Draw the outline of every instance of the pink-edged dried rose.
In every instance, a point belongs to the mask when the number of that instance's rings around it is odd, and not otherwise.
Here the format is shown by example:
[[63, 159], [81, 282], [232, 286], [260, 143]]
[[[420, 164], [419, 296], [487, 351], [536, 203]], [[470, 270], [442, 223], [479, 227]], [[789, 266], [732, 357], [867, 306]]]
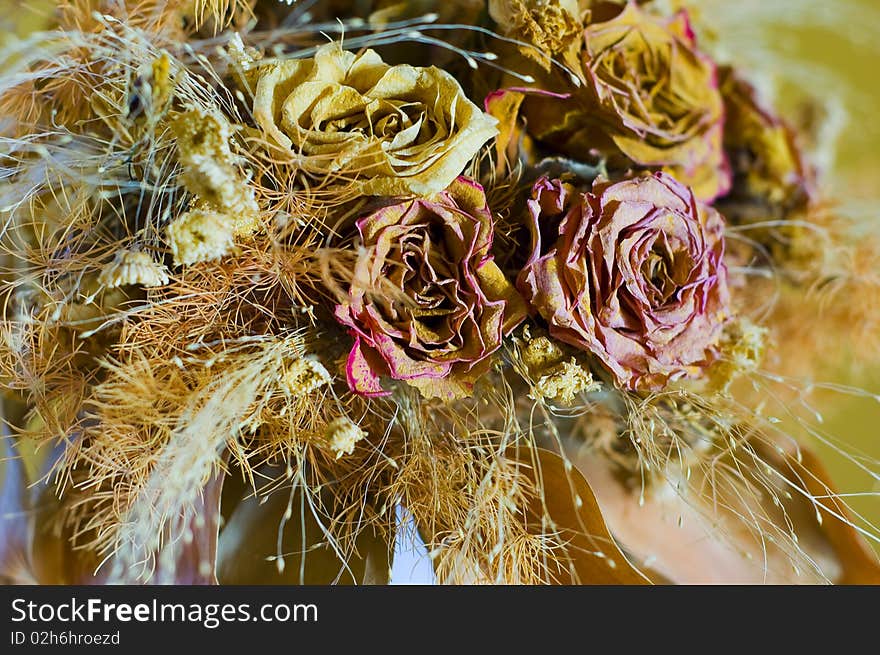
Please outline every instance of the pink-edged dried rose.
[[608, 21], [591, 23], [585, 28], [580, 73], [584, 83], [566, 101], [538, 96], [528, 97], [522, 107], [530, 133], [539, 140], [568, 155], [579, 157], [592, 152], [610, 159], [613, 166], [630, 165], [668, 172], [693, 189], [697, 197], [708, 202], [725, 193], [730, 188], [730, 174], [722, 146], [723, 102], [718, 87], [716, 66], [711, 59], [699, 51], [685, 12], [670, 19], [656, 16], [631, 3], [618, 15]]
[[560, 181], [541, 178], [533, 187], [529, 208], [533, 251], [516, 284], [534, 310], [548, 322], [551, 335], [560, 340], [593, 353], [614, 376], [618, 384], [628, 389], [658, 389], [674, 379], [697, 376], [703, 367], [713, 359], [713, 349], [729, 311], [726, 267], [723, 262], [723, 220], [715, 210], [698, 204], [690, 190], [664, 172], [612, 184], [597, 182], [590, 193], [578, 193]]
[[491, 355], [501, 346], [503, 336], [525, 318], [525, 303], [492, 259], [493, 220], [482, 187], [468, 178], [459, 177], [444, 192], [387, 206], [357, 221], [362, 243], [346, 300], [336, 307], [336, 318], [349, 328], [355, 339], [347, 364], [347, 379], [353, 391], [366, 395], [382, 395], [381, 375], [408, 382], [428, 397], [454, 398], [469, 394], [475, 380], [489, 368]]

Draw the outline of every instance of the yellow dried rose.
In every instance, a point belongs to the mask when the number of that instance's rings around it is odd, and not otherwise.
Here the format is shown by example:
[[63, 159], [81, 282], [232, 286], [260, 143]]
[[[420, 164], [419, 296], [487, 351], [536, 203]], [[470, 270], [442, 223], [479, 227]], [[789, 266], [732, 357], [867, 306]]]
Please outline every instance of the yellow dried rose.
[[564, 100], [538, 93], [525, 98], [523, 109], [530, 134], [540, 141], [570, 156], [600, 155], [609, 161], [609, 167], [626, 169], [633, 165], [650, 170], [663, 170], [691, 188], [701, 201], [710, 202], [730, 189], [730, 172], [722, 146], [724, 111], [714, 62], [699, 50], [686, 14], [682, 12], [671, 19], [656, 16], [630, 3], [617, 16], [604, 22], [589, 22], [583, 34], [584, 44], [578, 73], [584, 82]]
[[359, 180], [361, 192], [368, 195], [425, 195], [442, 191], [461, 173], [483, 144], [496, 135], [495, 121], [467, 99], [457, 81], [448, 73], [434, 67], [420, 68], [407, 65], [389, 66], [371, 49], [354, 55], [333, 42], [319, 48], [314, 58], [279, 62], [258, 67], [253, 113], [260, 128], [276, 143], [303, 156], [302, 167], [318, 173], [348, 176]]
[[723, 67], [720, 72], [720, 87], [723, 98], [726, 117], [724, 132], [724, 146], [729, 156], [733, 173], [733, 189], [726, 201], [730, 219], [735, 221], [764, 220], [771, 218], [785, 218], [791, 213], [805, 209], [810, 203], [813, 192], [812, 172], [807, 165], [797, 144], [795, 133], [787, 123], [764, 106], [756, 89], [746, 81], [737, 76], [732, 67]]

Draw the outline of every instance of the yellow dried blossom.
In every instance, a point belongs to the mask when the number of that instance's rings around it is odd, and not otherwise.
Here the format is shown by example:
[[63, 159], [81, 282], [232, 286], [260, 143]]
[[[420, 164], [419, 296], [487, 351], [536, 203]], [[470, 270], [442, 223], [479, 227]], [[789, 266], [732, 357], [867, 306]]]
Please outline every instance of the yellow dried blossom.
[[528, 371], [530, 377], [535, 381], [531, 397], [557, 401], [570, 404], [578, 394], [599, 389], [600, 385], [593, 377], [590, 371], [578, 363], [574, 357], [568, 357], [561, 347], [544, 335], [533, 337], [524, 330], [525, 345], [520, 352], [520, 356]]
[[155, 287], [167, 284], [169, 280], [167, 268], [162, 264], [153, 260], [149, 253], [141, 251], [120, 250], [111, 263], [104, 267], [98, 278], [99, 283], [108, 288], [113, 288], [128, 285], [140, 285], [146, 287]]
[[755, 371], [762, 361], [766, 343], [767, 329], [754, 324], [745, 318], [740, 317], [730, 322], [722, 335], [718, 348], [720, 355], [717, 362], [710, 371], [711, 386], [719, 390], [726, 391], [734, 379], [741, 374]]
[[567, 404], [572, 402], [579, 393], [598, 390], [601, 386], [593, 377], [590, 371], [579, 365], [573, 357], [571, 360], [560, 363], [536, 382], [534, 389], [534, 393], [545, 399], [558, 401]]
[[220, 258], [234, 251], [233, 227], [227, 215], [215, 211], [200, 209], [194, 209], [185, 213], [170, 223], [166, 229], [167, 239], [171, 247], [175, 265], [187, 265]]
[[583, 27], [578, 17], [579, 13], [577, 0], [489, 0], [489, 13], [503, 34], [513, 37], [535, 47], [521, 46], [519, 52], [535, 61], [548, 71], [550, 68], [550, 57], [556, 57], [578, 49]]
[[324, 175], [337, 173], [358, 179], [363, 194], [388, 196], [413, 194], [425, 195], [440, 192], [456, 179], [484, 143], [496, 135], [495, 121], [467, 98], [453, 75], [434, 67], [420, 68], [407, 65], [391, 66], [383, 62], [377, 53], [369, 49], [354, 55], [333, 42], [318, 49], [314, 58], [278, 62], [258, 68], [253, 112], [256, 121], [268, 137], [282, 147], [303, 156], [302, 165]]
[[234, 236], [248, 236], [257, 230], [259, 207], [255, 199], [254, 189], [243, 179], [237, 166], [237, 157], [232, 153], [229, 143], [233, 130], [229, 122], [220, 115], [196, 108], [178, 115], [172, 123], [172, 128], [177, 139], [178, 158], [182, 167], [181, 180], [188, 191], [200, 198], [199, 206], [229, 216]]
[[560, 363], [565, 359], [565, 355], [559, 346], [546, 336], [539, 336], [532, 338], [528, 335], [524, 335], [526, 339], [526, 344], [521, 353], [521, 357], [529, 372], [533, 374], [549, 370]]
[[368, 436], [368, 433], [362, 429], [350, 419], [347, 417], [338, 417], [328, 424], [325, 431], [325, 436], [329, 444], [330, 449], [336, 454], [336, 459], [340, 459], [345, 454], [352, 454], [357, 443]]
[[300, 396], [305, 395], [331, 382], [332, 377], [325, 367], [318, 361], [308, 358], [301, 358], [293, 361], [282, 374], [281, 383], [284, 389], [294, 396]]

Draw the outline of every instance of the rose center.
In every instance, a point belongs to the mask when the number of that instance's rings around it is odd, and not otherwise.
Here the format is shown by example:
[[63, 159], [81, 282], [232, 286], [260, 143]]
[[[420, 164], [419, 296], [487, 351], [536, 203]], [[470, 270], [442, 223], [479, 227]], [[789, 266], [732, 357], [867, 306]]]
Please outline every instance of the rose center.
[[683, 283], [681, 274], [684, 264], [681, 260], [682, 253], [674, 253], [667, 243], [657, 243], [651, 249], [641, 267], [642, 276], [648, 283], [648, 290], [652, 303], [656, 307], [666, 304], [676, 293]]
[[[672, 58], [671, 45], [664, 51], [656, 47], [650, 47], [636, 31], [632, 32], [597, 57], [600, 64], [597, 69], [598, 76], [611, 90], [611, 102], [624, 113], [636, 118], [656, 130], [670, 131], [683, 122], [688, 122], [688, 117], [696, 111], [696, 106], [671, 92], [670, 63]], [[649, 133], [645, 137], [651, 142], [655, 136]]]
[[393, 267], [394, 272], [389, 275], [412, 301], [405, 306], [393, 302], [391, 322], [404, 329], [414, 320], [413, 328], [419, 335], [419, 341], [423, 347], [444, 349], [458, 342], [457, 332], [453, 324], [464, 309], [458, 297], [461, 291], [443, 244], [444, 235], [440, 226], [433, 222], [407, 233], [399, 242], [399, 264]]

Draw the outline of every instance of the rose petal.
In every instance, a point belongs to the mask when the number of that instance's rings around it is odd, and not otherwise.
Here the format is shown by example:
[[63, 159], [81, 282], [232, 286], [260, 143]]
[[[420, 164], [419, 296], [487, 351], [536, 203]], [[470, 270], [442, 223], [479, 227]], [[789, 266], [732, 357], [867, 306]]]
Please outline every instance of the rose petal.
[[375, 374], [375, 368], [367, 359], [363, 350], [360, 337], [356, 337], [354, 344], [347, 360], [346, 373], [348, 384], [352, 390], [363, 395], [372, 397], [388, 395], [390, 393], [382, 388], [379, 375]]

